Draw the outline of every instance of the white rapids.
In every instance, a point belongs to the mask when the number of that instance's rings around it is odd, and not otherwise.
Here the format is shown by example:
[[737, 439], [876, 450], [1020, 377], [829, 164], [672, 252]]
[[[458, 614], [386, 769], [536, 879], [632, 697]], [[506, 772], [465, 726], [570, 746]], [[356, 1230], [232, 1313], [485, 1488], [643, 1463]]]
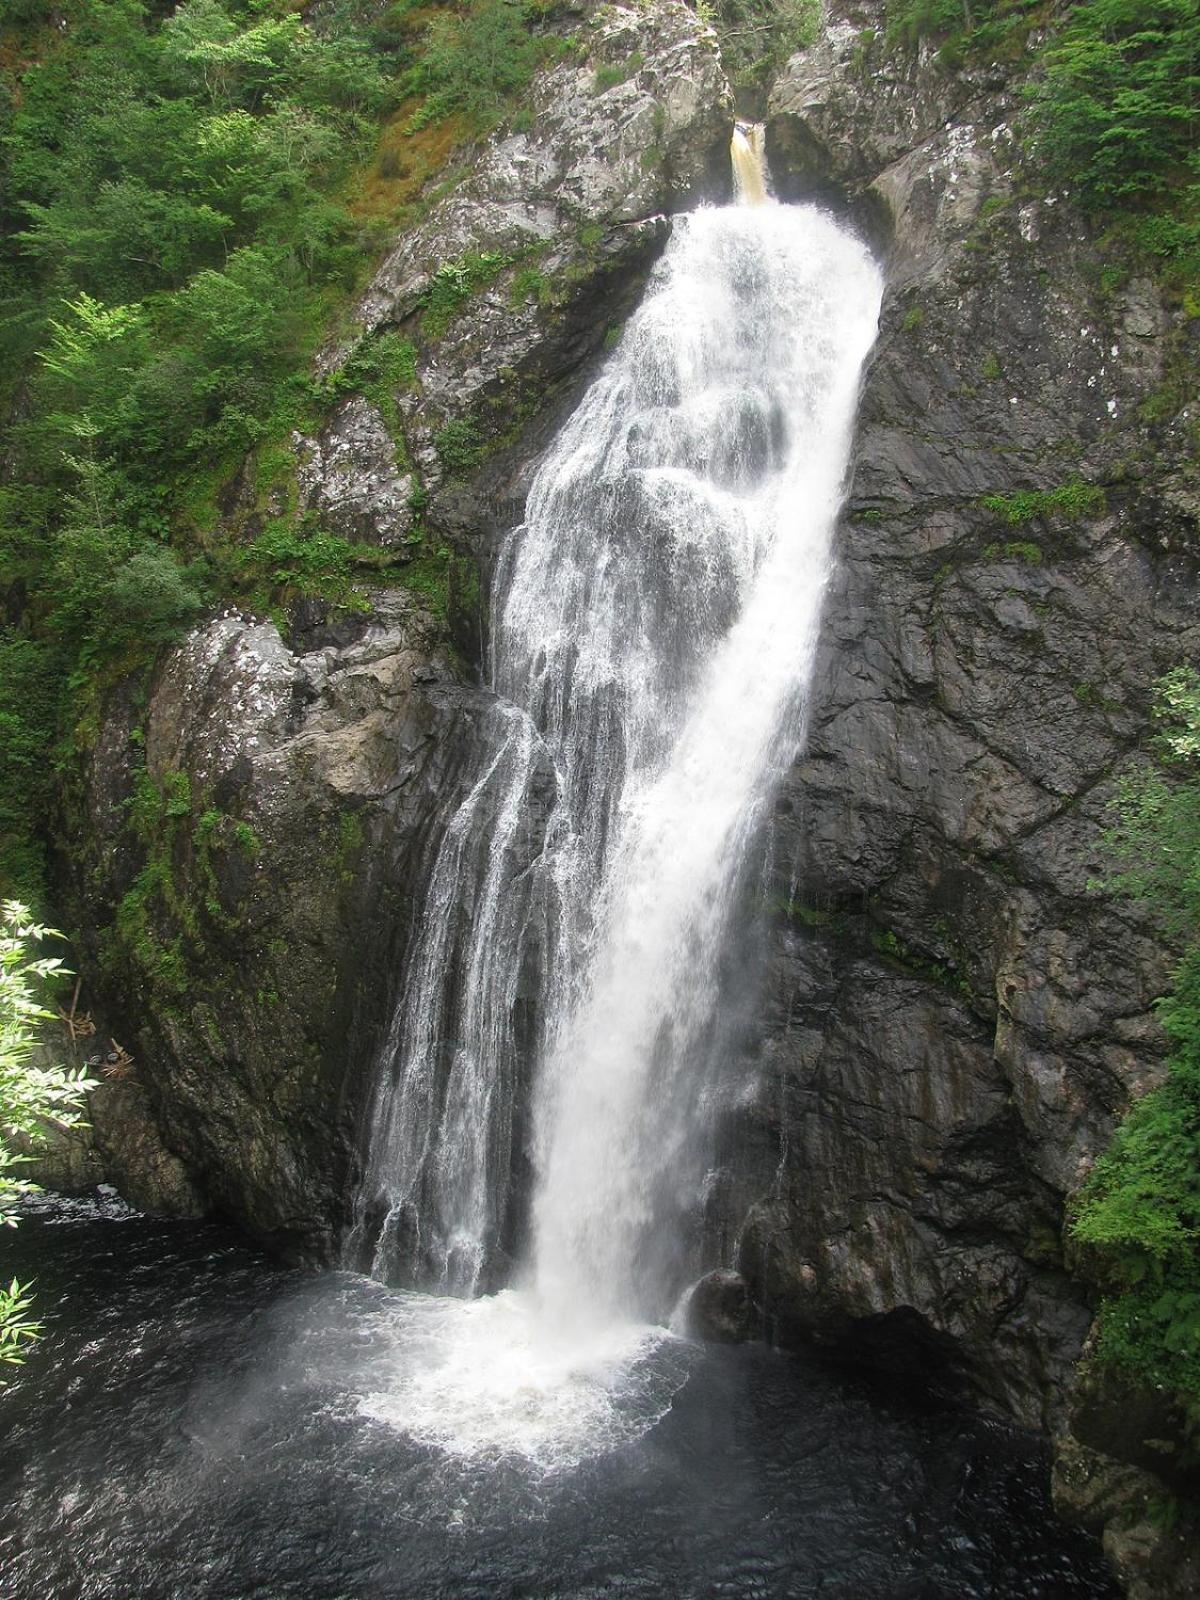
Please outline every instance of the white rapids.
[[[665, 1405], [653, 1351], [673, 1302], [695, 1268], [713, 1129], [729, 1062], [722, 999], [731, 944], [776, 785], [799, 749], [861, 372], [877, 326], [881, 276], [863, 244], [821, 210], [771, 202], [753, 144], [738, 134], [739, 205], [680, 216], [644, 299], [612, 356], [547, 454], [496, 568], [490, 677], [497, 699], [475, 785], [447, 826], [383, 1060], [352, 1248], [376, 1273], [435, 1293], [396, 1295], [395, 1361], [362, 1401], [368, 1413], [461, 1453], [509, 1451], [550, 1462], [603, 1449], [652, 1423]], [[514, 1166], [532, 1155], [532, 1203], [519, 1222]], [[511, 1271], [510, 1255], [522, 1257], [518, 1288], [470, 1300]]]

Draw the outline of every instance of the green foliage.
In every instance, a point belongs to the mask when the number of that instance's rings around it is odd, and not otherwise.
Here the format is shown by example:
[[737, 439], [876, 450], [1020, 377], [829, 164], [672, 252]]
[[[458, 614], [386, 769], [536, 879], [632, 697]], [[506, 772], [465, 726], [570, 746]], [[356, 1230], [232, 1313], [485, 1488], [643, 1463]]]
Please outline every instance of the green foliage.
[[597, 93], [601, 93], [626, 82], [638, 72], [643, 64], [644, 58], [641, 52], [634, 52], [624, 63], [604, 64], [595, 71], [594, 86]]
[[[220, 583], [258, 582], [266, 569], [309, 592], [319, 556], [333, 561], [321, 593], [345, 585], [344, 551], [298, 532], [293, 549], [270, 527], [247, 563], [212, 558], [203, 538], [216, 522], [216, 489], [256, 444], [267, 462], [289, 430], [331, 398], [301, 376], [333, 305], [351, 289], [366, 262], [356, 223], [341, 198], [347, 174], [376, 140], [380, 116], [393, 105], [396, 41], [367, 5], [320, 7], [302, 16], [291, 0], [187, 0], [169, 8], [149, 0], [62, 0], [50, 18], [7, 10], [5, 22], [32, 30], [0, 57], [0, 385], [10, 413], [3, 443], [8, 486], [0, 496], [0, 589], [22, 597], [22, 643], [5, 634], [0, 655], [38, 688], [25, 709], [16, 690], [0, 689], [0, 884], [37, 890], [33, 826], [56, 715], [70, 722], [70, 690], [120, 658], [129, 666], [184, 628]], [[347, 364], [343, 384], [378, 389], [384, 411], [416, 372], [412, 349], [399, 339], [378, 339]], [[32, 772], [25, 817], [15, 816], [17, 783]]]
[[1082, 206], [1111, 221], [1126, 213], [1128, 231], [1139, 248], [1159, 258], [1181, 281], [1194, 281], [1200, 270], [1200, 53], [1200, 0], [1088, 0], [1072, 8], [1061, 30], [1042, 53], [1042, 74], [1029, 91], [1037, 154], [1053, 180], [1068, 186]]
[[938, 43], [938, 61], [951, 68], [963, 60], [1009, 60], [1023, 52], [1029, 32], [1045, 22], [1049, 9], [1048, 0], [888, 0], [885, 42], [892, 48], [914, 49], [925, 40]]
[[273, 592], [287, 598], [322, 597], [350, 607], [363, 604], [356, 599], [351, 580], [355, 549], [345, 539], [325, 532], [308, 517], [297, 520], [273, 519], [246, 550], [241, 553], [239, 563], [243, 577], [256, 592], [269, 595]]
[[1167, 1083], [1135, 1105], [1079, 1196], [1071, 1229], [1074, 1238], [1092, 1251], [1107, 1297], [1100, 1311], [1098, 1355], [1149, 1383], [1173, 1390], [1191, 1404], [1200, 1403], [1200, 1063], [1200, 675], [1181, 668], [1161, 681], [1155, 709], [1159, 725], [1151, 763], [1129, 770], [1122, 779], [1105, 842], [1113, 866], [1108, 886], [1145, 901], [1169, 932], [1187, 941], [1168, 996], [1159, 1003], [1160, 1017], [1173, 1045]]
[[1055, 515], [1078, 519], [1102, 515], [1107, 504], [1103, 489], [1079, 480], [1074, 480], [1049, 491], [1019, 491], [1009, 496], [991, 495], [982, 497], [980, 504], [1012, 526], [1019, 526], [1036, 519]]
[[218, 872], [218, 855], [234, 853], [245, 861], [255, 861], [263, 847], [251, 823], [220, 810], [186, 772], [168, 768], [155, 777], [144, 768], [136, 773], [126, 806], [128, 833], [137, 841], [144, 864], [118, 904], [112, 926], [102, 931], [101, 960], [107, 971], [131, 992], [149, 986], [159, 1007], [168, 1012], [194, 991], [196, 976], [211, 958], [205, 946], [212, 936], [237, 927], [236, 908], [227, 908]]
[[517, 308], [533, 300], [541, 309], [548, 309], [560, 304], [565, 297], [565, 285], [547, 277], [538, 266], [528, 265], [518, 269], [514, 275], [510, 295], [510, 303]]
[[951, 66], [962, 60], [1013, 60], [1025, 55], [1033, 71], [1026, 92], [1028, 107], [1024, 140], [1044, 177], [1059, 185], [1141, 253], [1156, 257], [1161, 267], [1185, 289], [1200, 275], [1200, 154], [1196, 151], [1200, 118], [1200, 0], [1088, 0], [1057, 9], [1043, 0], [889, 0], [886, 41], [894, 48], [913, 48], [923, 40], [939, 44], [939, 61]]
[[476, 425], [468, 419], [458, 419], [448, 423], [435, 436], [434, 443], [445, 470], [451, 474], [461, 474], [473, 469], [483, 458], [485, 447]]
[[871, 944], [877, 952], [906, 971], [969, 998], [971, 993], [970, 984], [954, 964], [932, 960], [915, 949], [892, 929], [874, 930], [871, 935]]
[[441, 264], [434, 273], [423, 298], [422, 330], [429, 338], [438, 338], [444, 333], [468, 301], [497, 278], [510, 263], [502, 253], [489, 251], [469, 253]]
[[1087, 0], [1072, 7], [1064, 26], [1042, 56], [1043, 77], [1032, 89], [1032, 104], [1040, 132], [1040, 154], [1054, 174], [1074, 187], [1082, 203], [1098, 208], [1161, 191], [1195, 168], [1194, 150], [1200, 118], [1200, 7], [1195, 0]]
[[426, 544], [411, 563], [401, 569], [400, 580], [405, 587], [420, 595], [434, 615], [443, 621], [448, 620], [453, 604], [461, 612], [470, 614], [479, 602], [479, 581], [478, 570], [469, 558], [458, 555], [447, 546]]
[[814, 42], [821, 28], [821, 0], [713, 0], [702, 12], [714, 27], [721, 41], [722, 55], [732, 81], [740, 87], [766, 86], [790, 55]]
[[422, 104], [409, 123], [411, 131], [457, 114], [465, 117], [477, 133], [487, 132], [515, 107], [519, 96], [539, 66], [563, 51], [562, 39], [536, 31], [545, 7], [516, 0], [468, 0], [458, 9], [439, 9], [427, 25], [419, 54], [405, 78], [404, 91], [422, 97]]
[[1019, 561], [1029, 565], [1040, 566], [1044, 560], [1044, 553], [1039, 546], [1029, 541], [1011, 541], [1004, 544], [989, 544], [983, 552], [986, 559]]
[[9, 629], [0, 629], [0, 858], [9, 889], [30, 899], [41, 899], [43, 876], [42, 851], [35, 832], [36, 821], [48, 809], [53, 775], [51, 752], [56, 725], [61, 667], [54, 647]]
[[[0, 1365], [19, 1365], [23, 1363], [28, 1345], [40, 1336], [42, 1329], [39, 1323], [24, 1314], [31, 1309], [33, 1302], [28, 1293], [29, 1285], [22, 1285], [14, 1278], [6, 1287], [0, 1284]], [[4, 1380], [0, 1378], [0, 1387]]]
[[980, 370], [981, 374], [986, 380], [993, 381], [999, 380], [1003, 375], [1001, 365], [998, 358], [994, 352], [988, 352], [981, 361]]
[[[0, 1224], [15, 1224], [14, 1207], [20, 1196], [35, 1187], [17, 1176], [19, 1166], [30, 1158], [27, 1152], [45, 1144], [48, 1126], [69, 1127], [78, 1123], [83, 1096], [93, 1085], [82, 1071], [34, 1063], [39, 1023], [53, 1016], [39, 998], [47, 982], [63, 972], [60, 960], [35, 956], [34, 945], [55, 934], [33, 922], [25, 905], [9, 900], [0, 905]], [[38, 1325], [23, 1314], [31, 1307], [25, 1287], [13, 1280], [0, 1294], [0, 1363], [17, 1364], [22, 1360], [24, 1347], [38, 1334]]]

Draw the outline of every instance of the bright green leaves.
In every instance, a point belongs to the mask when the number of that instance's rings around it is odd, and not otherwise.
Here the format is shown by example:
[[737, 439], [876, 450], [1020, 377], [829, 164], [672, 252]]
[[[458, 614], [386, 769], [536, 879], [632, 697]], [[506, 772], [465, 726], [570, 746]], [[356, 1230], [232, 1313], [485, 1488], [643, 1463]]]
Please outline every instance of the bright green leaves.
[[1115, 807], [1116, 822], [1104, 841], [1115, 868], [1109, 884], [1149, 904], [1165, 927], [1189, 941], [1174, 974], [1172, 992], [1159, 1005], [1160, 1017], [1174, 1047], [1166, 1085], [1137, 1102], [1080, 1194], [1071, 1231], [1076, 1240], [1087, 1247], [1109, 1294], [1100, 1311], [1099, 1354], [1149, 1382], [1164, 1385], [1193, 1401], [1200, 1400], [1200, 675], [1180, 668], [1161, 681], [1155, 712], [1160, 725], [1154, 765], [1133, 769], [1122, 778]]
[[1045, 78], [1032, 89], [1033, 110], [1039, 129], [1039, 153], [1060, 181], [1073, 185], [1082, 203], [1098, 209], [1115, 201], [1144, 201], [1148, 195], [1174, 184], [1191, 162], [1200, 115], [1200, 3], [1196, 0], [1088, 0], [1073, 8], [1063, 28], [1041, 57]]
[[22, 1285], [15, 1278], [6, 1286], [0, 1284], [0, 1365], [19, 1365], [23, 1363], [26, 1349], [41, 1334], [41, 1325], [24, 1314], [32, 1307], [32, 1300], [28, 1294], [29, 1285]]
[[472, 0], [462, 11], [442, 10], [431, 20], [420, 55], [406, 77], [407, 92], [424, 96], [423, 105], [410, 124], [415, 129], [456, 113], [464, 116], [480, 131], [492, 126], [510, 107], [511, 102], [560, 41], [538, 35], [529, 27], [535, 8], [517, 0]]
[[13, 1223], [11, 1209], [16, 1200], [31, 1187], [16, 1175], [27, 1157], [14, 1146], [17, 1139], [34, 1148], [44, 1143], [48, 1124], [66, 1128], [79, 1122], [84, 1093], [92, 1086], [83, 1071], [45, 1064], [37, 1059], [38, 1030], [42, 1021], [52, 1016], [41, 1000], [47, 980], [62, 972], [61, 960], [34, 956], [33, 947], [51, 934], [33, 922], [25, 906], [9, 900], [0, 905], [0, 1223]]
[[1090, 0], [1075, 7], [1041, 56], [1044, 75], [1028, 89], [1035, 156], [1052, 180], [1065, 186], [1084, 209], [1107, 219], [1127, 214], [1125, 226], [1138, 247], [1163, 262], [1169, 277], [1187, 287], [1200, 273], [1200, 51], [1200, 0]]
[[[1158, 729], [1154, 743], [1155, 762], [1127, 770], [1119, 780], [1114, 825], [1105, 835], [1105, 847], [1114, 866], [1108, 881], [1112, 887], [1148, 903], [1167, 930], [1193, 938], [1200, 929], [1200, 676], [1188, 668], [1180, 668], [1161, 680], [1154, 712]], [[1179, 983], [1191, 982], [1192, 958], [1187, 956], [1177, 974], [1176, 994], [1186, 993]], [[1200, 1016], [1200, 978], [1196, 984], [1197, 1011]]]

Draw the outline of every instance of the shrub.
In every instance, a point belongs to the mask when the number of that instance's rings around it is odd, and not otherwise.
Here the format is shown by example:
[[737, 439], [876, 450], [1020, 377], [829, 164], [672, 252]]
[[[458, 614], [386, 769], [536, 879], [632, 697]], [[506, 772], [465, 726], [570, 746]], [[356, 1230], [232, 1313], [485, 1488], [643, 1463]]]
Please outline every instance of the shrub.
[[[31, 947], [51, 934], [33, 922], [25, 906], [12, 900], [0, 904], [0, 1224], [14, 1224], [14, 1203], [34, 1186], [20, 1180], [16, 1173], [29, 1156], [15, 1147], [17, 1141], [35, 1149], [45, 1141], [48, 1124], [66, 1128], [79, 1122], [82, 1098], [92, 1084], [81, 1071], [34, 1064], [37, 1024], [53, 1015], [40, 1002], [39, 993], [49, 978], [63, 970], [60, 960], [33, 956]], [[31, 1305], [26, 1288], [14, 1280], [0, 1290], [0, 1363], [17, 1364], [23, 1359], [24, 1346], [38, 1334], [38, 1325], [24, 1315]]]
[[1159, 1002], [1159, 1014], [1172, 1045], [1166, 1084], [1135, 1105], [1078, 1197], [1071, 1227], [1073, 1238], [1090, 1249], [1106, 1295], [1099, 1315], [1098, 1356], [1151, 1384], [1164, 1386], [1192, 1405], [1200, 1404], [1200, 1057], [1200, 675], [1181, 668], [1160, 681], [1155, 710], [1160, 726], [1151, 763], [1129, 770], [1121, 781], [1105, 843], [1113, 865], [1108, 885], [1145, 901], [1167, 931], [1185, 942], [1169, 995]]
[[1018, 526], [1038, 518], [1060, 515], [1077, 519], [1101, 515], [1107, 505], [1103, 489], [1078, 479], [1048, 491], [1019, 491], [1009, 496], [991, 495], [983, 497], [980, 503], [1012, 526]]
[[407, 75], [405, 87], [411, 94], [423, 96], [423, 105], [409, 122], [412, 130], [458, 113], [466, 117], [477, 131], [484, 132], [500, 120], [541, 63], [553, 52], [558, 42], [537, 35], [529, 25], [536, 20], [536, 8], [516, 0], [472, 0], [465, 10], [436, 15], [428, 26], [420, 56]]

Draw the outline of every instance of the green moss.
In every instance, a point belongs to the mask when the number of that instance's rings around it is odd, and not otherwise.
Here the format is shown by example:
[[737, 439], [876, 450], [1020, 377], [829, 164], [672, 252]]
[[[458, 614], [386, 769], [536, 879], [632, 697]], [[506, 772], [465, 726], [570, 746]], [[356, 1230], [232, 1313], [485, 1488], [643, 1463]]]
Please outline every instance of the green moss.
[[397, 580], [404, 586], [421, 595], [432, 612], [442, 623], [449, 620], [452, 610], [473, 613], [478, 606], [480, 594], [480, 583], [477, 565], [469, 558], [459, 554], [446, 545], [432, 546], [426, 543], [417, 558], [400, 570]]
[[994, 352], [988, 352], [984, 357], [980, 365], [981, 376], [990, 381], [998, 380], [1004, 375], [998, 358]]
[[1018, 561], [1029, 565], [1038, 566], [1043, 565], [1044, 555], [1039, 546], [1029, 541], [1012, 541], [1002, 544], [990, 544], [984, 548], [983, 554], [986, 559]]
[[365, 832], [358, 812], [347, 810], [340, 813], [335, 868], [340, 885], [347, 886], [354, 881], [357, 866], [365, 841]]
[[1048, 491], [1019, 491], [1009, 496], [991, 495], [982, 497], [980, 504], [1012, 526], [1018, 526], [1039, 518], [1057, 516], [1079, 520], [1103, 515], [1106, 509], [1106, 498], [1103, 488], [1079, 480], [1075, 480]]
[[911, 332], [921, 328], [925, 319], [925, 309], [920, 306], [913, 306], [905, 314], [901, 325], [903, 330]]
[[545, 310], [560, 305], [565, 297], [564, 285], [557, 283], [536, 266], [528, 265], [518, 269], [514, 275], [509, 297], [511, 305], [518, 307], [532, 300]]
[[1124, 708], [1121, 702], [1106, 695], [1101, 688], [1089, 682], [1081, 681], [1073, 686], [1072, 692], [1077, 701], [1082, 705], [1108, 713], [1121, 712]]
[[407, 463], [407, 448], [396, 396], [418, 388], [417, 349], [410, 340], [393, 331], [374, 334], [360, 343], [342, 366], [328, 376], [311, 383], [311, 397], [324, 415], [346, 395], [360, 394], [373, 403], [385, 420], [397, 449], [396, 465], [403, 470]]
[[603, 65], [596, 70], [594, 78], [594, 89], [598, 94], [624, 83], [637, 74], [644, 62], [643, 54], [635, 51], [625, 62]]
[[839, 929], [842, 925], [842, 918], [836, 912], [793, 898], [779, 903], [780, 912], [789, 920], [811, 929], [820, 928]]
[[1180, 388], [1173, 385], [1166, 385], [1150, 394], [1139, 407], [1139, 417], [1144, 423], [1155, 424], [1172, 420], [1183, 408], [1188, 399]]
[[187, 773], [168, 769], [157, 781], [143, 768], [136, 774], [125, 806], [128, 830], [141, 848], [145, 862], [117, 907], [112, 925], [100, 934], [101, 963], [114, 979], [148, 984], [161, 1002], [173, 1007], [202, 976], [208, 963], [207, 942], [211, 932], [234, 930], [239, 920], [224, 909], [214, 859], [215, 852], [234, 849], [247, 859], [257, 858], [262, 845], [250, 823], [228, 815], [197, 794]]
[[958, 965], [930, 959], [906, 942], [894, 929], [876, 929], [871, 934], [871, 943], [875, 951], [906, 972], [927, 980], [967, 998], [971, 997], [970, 985]]
[[453, 260], [442, 263], [434, 273], [422, 298], [422, 332], [430, 339], [440, 338], [471, 299], [498, 278], [511, 263], [511, 258], [494, 251], [469, 252]]

